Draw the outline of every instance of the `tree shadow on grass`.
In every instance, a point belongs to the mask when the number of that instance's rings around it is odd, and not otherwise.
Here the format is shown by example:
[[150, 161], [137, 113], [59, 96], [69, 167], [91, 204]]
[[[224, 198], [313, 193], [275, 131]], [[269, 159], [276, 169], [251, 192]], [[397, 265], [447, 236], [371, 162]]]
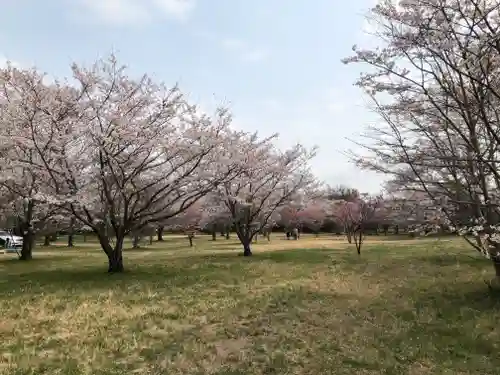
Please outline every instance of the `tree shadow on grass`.
[[259, 277], [259, 275], [245, 273], [243, 264], [226, 265], [222, 263], [193, 263], [192, 259], [173, 259], [172, 264], [141, 264], [127, 266], [125, 273], [107, 274], [104, 261], [102, 267], [94, 265], [81, 265], [75, 264], [70, 267], [66, 266], [59, 269], [45, 269], [41, 267], [26, 269], [22, 272], [8, 273], [3, 275], [0, 285], [0, 297], [15, 296], [26, 292], [33, 293], [41, 292], [48, 293], [66, 290], [74, 290], [80, 292], [87, 292], [109, 290], [118, 290], [126, 293], [132, 287], [139, 285], [153, 289], [165, 289], [197, 287], [202, 288], [223, 284], [233, 284], [239, 282], [244, 282]]
[[225, 262], [242, 262], [243, 264], [268, 262], [288, 264], [294, 265], [299, 264], [309, 265], [320, 264], [332, 264], [332, 262], [336, 263], [340, 261], [350, 262], [349, 257], [345, 257], [336, 250], [326, 249], [293, 249], [289, 250], [269, 251], [256, 252], [250, 257], [242, 257], [239, 251], [226, 254], [204, 254], [195, 258], [206, 261]]

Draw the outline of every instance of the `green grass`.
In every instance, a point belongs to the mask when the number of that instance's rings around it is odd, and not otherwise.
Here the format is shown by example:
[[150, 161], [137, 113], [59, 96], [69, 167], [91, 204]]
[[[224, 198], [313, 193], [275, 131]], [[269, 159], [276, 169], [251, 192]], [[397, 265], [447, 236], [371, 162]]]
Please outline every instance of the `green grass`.
[[294, 242], [275, 237], [271, 243], [259, 240], [252, 258], [238, 257], [239, 245], [234, 241], [197, 239], [194, 248], [189, 248], [185, 239], [175, 238], [136, 250], [127, 249], [125, 255], [126, 274], [106, 275], [106, 259], [93, 242], [79, 243], [77, 248], [69, 250], [60, 243], [48, 248], [38, 247], [31, 263], [21, 263], [12, 255], [0, 255], [0, 374], [226, 374], [500, 374], [500, 297], [489, 291], [483, 280], [492, 277], [491, 265], [456, 240], [374, 241], [368, 243], [361, 257], [343, 241], [323, 236], [317, 239], [309, 237]]

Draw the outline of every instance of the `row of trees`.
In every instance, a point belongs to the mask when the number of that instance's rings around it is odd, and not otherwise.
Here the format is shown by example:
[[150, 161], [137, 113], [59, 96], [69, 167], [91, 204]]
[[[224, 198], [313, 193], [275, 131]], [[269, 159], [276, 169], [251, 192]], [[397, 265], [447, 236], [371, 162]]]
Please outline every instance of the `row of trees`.
[[396, 194], [419, 194], [432, 202], [435, 208], [426, 226], [445, 225], [463, 235], [472, 246], [491, 260], [497, 275], [500, 279], [500, 244], [499, 207], [500, 177], [499, 173], [500, 127], [500, 43], [498, 38], [500, 25], [500, 3], [495, 0], [425, 0], [402, 1], [382, 0], [370, 11], [369, 18], [373, 23], [374, 36], [379, 42], [378, 48], [362, 49], [354, 46], [354, 55], [345, 59], [346, 63], [364, 64], [368, 69], [356, 82], [372, 100], [374, 110], [379, 114], [382, 121], [370, 128], [364, 146], [370, 156], [361, 158], [353, 155], [360, 166], [388, 174], [391, 178], [390, 189]]
[[297, 145], [283, 152], [273, 145], [275, 136], [265, 138], [232, 129], [230, 112], [220, 107], [212, 117], [208, 117], [188, 102], [177, 87], [169, 89], [145, 76], [135, 79], [129, 77], [113, 56], [107, 60], [100, 60], [88, 68], [73, 64], [71, 80], [52, 81], [35, 69], [23, 70], [9, 65], [0, 71], [0, 177], [2, 217], [13, 219], [14, 225], [24, 241], [20, 259], [31, 259], [35, 232], [53, 225], [74, 229], [82, 225], [94, 232], [108, 260], [109, 272], [123, 272], [123, 246], [125, 237], [152, 227], [173, 226], [194, 211], [201, 210], [209, 216], [229, 215], [244, 249], [244, 255], [251, 255], [250, 243], [254, 235], [272, 223], [274, 214], [278, 209], [315, 189], [317, 184], [308, 164], [316, 152]]

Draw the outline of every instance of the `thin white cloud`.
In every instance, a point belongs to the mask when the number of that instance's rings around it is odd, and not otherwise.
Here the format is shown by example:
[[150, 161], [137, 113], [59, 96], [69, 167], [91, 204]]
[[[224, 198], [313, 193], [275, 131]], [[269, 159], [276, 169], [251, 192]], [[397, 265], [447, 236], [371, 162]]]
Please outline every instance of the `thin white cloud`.
[[195, 0], [153, 0], [154, 4], [167, 15], [182, 21], [185, 21], [191, 14], [194, 10], [196, 5]]
[[248, 63], [258, 63], [266, 60], [270, 55], [270, 51], [264, 48], [252, 45], [241, 39], [228, 37], [229, 38], [221, 38], [210, 32], [198, 32], [193, 33], [198, 37], [205, 39], [205, 40], [218, 46], [224, 50], [235, 55], [240, 61]]
[[85, 17], [87, 20], [89, 15], [99, 21], [115, 26], [123, 25], [128, 26], [135, 26], [153, 21], [159, 15], [180, 21], [187, 20], [195, 8], [196, 5], [195, 0], [78, 0], [76, 9], [78, 17]]
[[269, 54], [267, 50], [261, 49], [255, 49], [247, 51], [246, 51], [241, 54], [241, 57], [242, 61], [252, 63], [256, 63], [264, 61], [268, 58]]

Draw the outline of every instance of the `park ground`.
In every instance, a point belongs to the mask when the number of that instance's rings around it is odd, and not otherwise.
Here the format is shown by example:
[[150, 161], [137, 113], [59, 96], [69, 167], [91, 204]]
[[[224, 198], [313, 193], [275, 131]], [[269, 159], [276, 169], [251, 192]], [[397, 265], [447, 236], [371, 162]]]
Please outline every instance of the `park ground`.
[[187, 239], [171, 236], [164, 242], [125, 252], [126, 274], [106, 274], [107, 260], [95, 243], [78, 243], [78, 247], [67, 250], [62, 242], [48, 248], [37, 247], [33, 262], [21, 263], [12, 254], [0, 255], [0, 374], [96, 374], [212, 374], [223, 375], [250, 374], [454, 374], [500, 374], [500, 297], [488, 289], [484, 280], [492, 277], [492, 266], [457, 239], [369, 240], [360, 258], [343, 239], [327, 236], [302, 238], [298, 241], [287, 241], [276, 235], [270, 243], [258, 240], [251, 258], [238, 257], [240, 246], [233, 240], [198, 238], [193, 248], [187, 247]]

